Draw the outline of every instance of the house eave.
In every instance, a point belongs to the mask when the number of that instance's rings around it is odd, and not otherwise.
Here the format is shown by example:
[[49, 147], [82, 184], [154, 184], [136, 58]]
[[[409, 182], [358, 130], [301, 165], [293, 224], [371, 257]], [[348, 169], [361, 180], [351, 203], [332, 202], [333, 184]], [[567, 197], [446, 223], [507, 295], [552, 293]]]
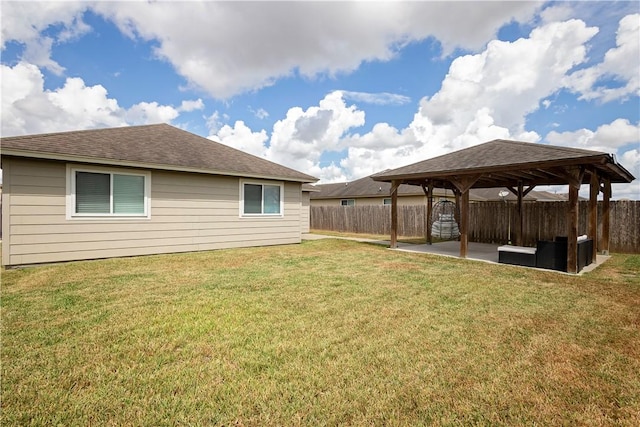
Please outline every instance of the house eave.
[[280, 176], [254, 174], [220, 170], [185, 167], [176, 165], [158, 164], [91, 157], [86, 156], [66, 155], [54, 153], [36, 152], [26, 150], [6, 149], [2, 149], [0, 153], [2, 157], [7, 156], [60, 161], [125, 167], [182, 172], [249, 178], [285, 181], [291, 182], [308, 183], [317, 182], [317, 179], [314, 181], [306, 179]]

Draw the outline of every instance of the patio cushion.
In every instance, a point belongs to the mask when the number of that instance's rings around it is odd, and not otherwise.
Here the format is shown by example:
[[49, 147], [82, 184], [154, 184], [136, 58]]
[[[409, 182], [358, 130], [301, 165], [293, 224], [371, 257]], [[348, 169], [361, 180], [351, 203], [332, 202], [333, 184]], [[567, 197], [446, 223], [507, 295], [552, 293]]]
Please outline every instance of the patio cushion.
[[514, 252], [519, 253], [531, 254], [535, 254], [536, 252], [536, 248], [532, 247], [527, 247], [508, 245], [505, 245], [498, 247], [498, 251]]
[[505, 245], [498, 247], [499, 263], [505, 263], [515, 265], [534, 267], [536, 266], [536, 248], [506, 245]]

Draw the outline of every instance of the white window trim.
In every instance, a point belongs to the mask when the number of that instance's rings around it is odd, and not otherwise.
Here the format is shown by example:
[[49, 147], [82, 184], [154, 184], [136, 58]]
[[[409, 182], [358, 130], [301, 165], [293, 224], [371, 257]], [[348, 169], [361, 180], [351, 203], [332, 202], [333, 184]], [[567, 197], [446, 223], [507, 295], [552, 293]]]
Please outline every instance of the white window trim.
[[[66, 219], [98, 219], [102, 220], [107, 219], [151, 219], [151, 214], [150, 204], [151, 198], [151, 171], [145, 171], [115, 168], [99, 167], [90, 166], [92, 167], [79, 166], [67, 164], [66, 169]], [[110, 174], [112, 183], [114, 174], [123, 175], [143, 176], [145, 178], [144, 201], [144, 214], [123, 214], [111, 213], [105, 214], [83, 213], [75, 213], [76, 202], [75, 197], [76, 196], [75, 189], [76, 184], [75, 177], [75, 172], [84, 172], [93, 173]], [[113, 202], [113, 194], [111, 192], [111, 205]], [[113, 184], [111, 187], [113, 192]]]
[[[340, 206], [347, 207], [355, 206], [356, 204], [356, 203], [355, 199], [351, 198], [353, 199], [341, 199], [340, 202]], [[348, 201], [353, 201], [353, 203], [352, 205], [348, 204], [350, 202]], [[346, 204], [342, 204], [343, 201], [345, 201], [348, 203]]]
[[[284, 183], [279, 181], [268, 181], [248, 180], [240, 179], [240, 192], [239, 215], [242, 218], [280, 218], [284, 217]], [[264, 186], [267, 185], [280, 187], [280, 213], [244, 213], [244, 190], [245, 184], [260, 185], [262, 188], [262, 209], [264, 212]]]

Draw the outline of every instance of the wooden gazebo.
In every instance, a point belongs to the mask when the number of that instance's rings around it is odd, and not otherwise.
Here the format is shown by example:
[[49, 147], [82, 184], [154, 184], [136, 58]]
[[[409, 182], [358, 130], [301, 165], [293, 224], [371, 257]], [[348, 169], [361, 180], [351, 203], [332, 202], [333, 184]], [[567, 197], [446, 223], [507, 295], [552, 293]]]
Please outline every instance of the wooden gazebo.
[[[523, 232], [522, 198], [538, 185], [569, 185], [569, 195], [567, 206], [567, 272], [577, 273], [578, 201], [578, 192], [582, 184], [590, 184], [588, 236], [594, 240], [593, 253], [594, 260], [598, 246], [603, 253], [609, 253], [609, 214], [612, 183], [629, 183], [636, 178], [615, 160], [612, 155], [595, 151], [508, 140], [495, 140], [489, 142], [395, 169], [386, 171], [372, 176], [375, 181], [391, 182], [391, 248], [397, 247], [397, 187], [402, 184], [421, 186], [428, 198], [428, 214], [430, 218], [434, 188], [451, 189], [460, 202], [460, 257], [466, 258], [468, 245], [469, 215], [469, 189], [474, 188], [507, 188], [518, 197], [516, 240], [516, 245], [521, 245]], [[602, 232], [599, 240], [597, 234], [597, 197], [601, 191], [603, 195]]]

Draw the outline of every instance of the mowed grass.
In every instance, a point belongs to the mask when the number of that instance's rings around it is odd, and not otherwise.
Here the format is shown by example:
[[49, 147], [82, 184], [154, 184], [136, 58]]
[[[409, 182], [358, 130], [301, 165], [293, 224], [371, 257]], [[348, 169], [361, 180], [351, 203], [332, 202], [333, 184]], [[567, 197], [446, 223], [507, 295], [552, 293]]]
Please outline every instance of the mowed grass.
[[[390, 235], [385, 235], [361, 233], [338, 232], [326, 230], [311, 230], [311, 234], [316, 234], [334, 237], [349, 238], [355, 238], [375, 240], [386, 241], [390, 241]], [[426, 244], [426, 238], [422, 237], [398, 236], [397, 241], [402, 243], [419, 244]], [[442, 239], [432, 238], [432, 242], [443, 241]]]
[[331, 239], [295, 245], [70, 263], [2, 272], [1, 425], [605, 425], [640, 426], [640, 256], [616, 255], [596, 271], [579, 277], [508, 266], [391, 251], [376, 245]]

